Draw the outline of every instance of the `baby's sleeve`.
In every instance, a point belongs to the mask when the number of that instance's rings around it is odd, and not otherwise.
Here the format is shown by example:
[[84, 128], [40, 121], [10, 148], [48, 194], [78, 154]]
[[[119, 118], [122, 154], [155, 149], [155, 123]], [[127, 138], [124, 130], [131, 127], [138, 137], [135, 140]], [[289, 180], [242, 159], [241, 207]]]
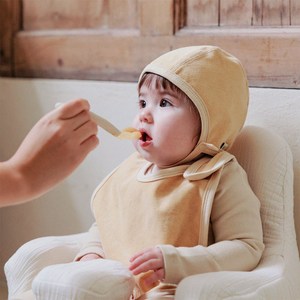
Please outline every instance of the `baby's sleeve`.
[[87, 254], [92, 253], [98, 254], [100, 257], [105, 258], [105, 255], [102, 246], [100, 238], [100, 235], [96, 221], [90, 228], [86, 235], [86, 237], [83, 242], [81, 248], [79, 252], [76, 256], [74, 260], [75, 261], [77, 261], [82, 257]]
[[161, 245], [159, 246], [163, 253], [165, 265], [166, 282], [177, 283], [187, 276], [192, 275], [209, 272], [224, 271], [249, 271], [256, 267], [261, 257], [264, 247], [263, 241], [262, 226], [260, 215], [260, 203], [249, 185], [246, 174], [235, 160], [230, 162], [225, 166], [216, 192], [211, 214], [210, 219], [215, 242], [207, 247], [199, 245], [194, 247], [175, 247], [171, 245]]

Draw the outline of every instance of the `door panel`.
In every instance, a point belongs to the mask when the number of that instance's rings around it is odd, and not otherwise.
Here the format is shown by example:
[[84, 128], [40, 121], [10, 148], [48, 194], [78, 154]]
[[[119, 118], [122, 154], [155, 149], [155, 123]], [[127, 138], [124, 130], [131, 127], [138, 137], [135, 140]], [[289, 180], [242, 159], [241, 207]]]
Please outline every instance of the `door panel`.
[[251, 86], [300, 88], [299, 66], [300, 32], [300, 5], [298, 0], [123, 0], [42, 0], [0, 0], [0, 75], [6, 76], [60, 78], [135, 81], [144, 66], [157, 56], [174, 48], [198, 44], [211, 44], [219, 46], [236, 55], [242, 62], [246, 69]]

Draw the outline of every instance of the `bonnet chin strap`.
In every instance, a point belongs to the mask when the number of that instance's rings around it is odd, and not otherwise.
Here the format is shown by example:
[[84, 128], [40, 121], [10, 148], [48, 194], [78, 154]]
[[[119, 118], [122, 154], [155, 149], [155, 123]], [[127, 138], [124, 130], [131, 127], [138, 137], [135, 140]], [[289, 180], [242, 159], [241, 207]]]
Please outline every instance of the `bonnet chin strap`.
[[200, 180], [205, 178], [209, 176], [214, 173], [221, 168], [228, 162], [235, 158], [234, 157], [234, 156], [229, 153], [225, 151], [220, 151], [220, 152], [216, 154], [212, 157], [205, 157], [195, 162], [187, 168], [183, 175], [183, 177], [191, 181], [196, 180]]

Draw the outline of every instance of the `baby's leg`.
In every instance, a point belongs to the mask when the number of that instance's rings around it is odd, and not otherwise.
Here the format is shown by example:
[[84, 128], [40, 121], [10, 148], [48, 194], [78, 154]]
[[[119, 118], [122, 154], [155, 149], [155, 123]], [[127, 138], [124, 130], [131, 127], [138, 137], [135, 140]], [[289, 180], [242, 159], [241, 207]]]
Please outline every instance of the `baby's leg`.
[[17, 250], [15, 254], [9, 259], [5, 266], [5, 273], [7, 281], [9, 293], [9, 299], [17, 299], [16, 296], [30, 290], [32, 282], [36, 275], [45, 267], [52, 264], [71, 262], [80, 248], [80, 241], [82, 234], [75, 235], [56, 237], [46, 237], [33, 240], [25, 244]]
[[33, 282], [32, 287], [36, 299], [49, 300], [76, 300], [92, 300], [96, 299], [109, 300], [128, 300], [133, 290], [135, 282], [131, 272], [124, 266], [121, 263], [109, 260], [99, 259], [94, 260], [49, 266], [42, 270], [36, 277]]

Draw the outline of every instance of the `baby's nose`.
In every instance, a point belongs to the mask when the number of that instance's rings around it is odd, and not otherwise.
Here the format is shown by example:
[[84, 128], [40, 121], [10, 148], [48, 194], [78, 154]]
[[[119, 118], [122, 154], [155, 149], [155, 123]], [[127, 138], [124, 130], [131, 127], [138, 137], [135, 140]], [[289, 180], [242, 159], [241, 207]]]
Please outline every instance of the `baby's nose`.
[[145, 122], [149, 123], [153, 122], [153, 118], [151, 113], [149, 109], [146, 108], [144, 109], [140, 112], [140, 120], [141, 122]]

